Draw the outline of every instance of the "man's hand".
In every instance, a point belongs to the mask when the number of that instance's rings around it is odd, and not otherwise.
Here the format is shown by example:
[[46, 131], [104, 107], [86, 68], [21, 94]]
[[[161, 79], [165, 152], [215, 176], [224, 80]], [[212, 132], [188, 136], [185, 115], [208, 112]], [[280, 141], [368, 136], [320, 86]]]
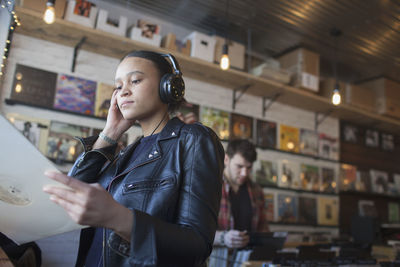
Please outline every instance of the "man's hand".
[[225, 245], [230, 248], [241, 248], [246, 246], [249, 242], [249, 236], [246, 231], [230, 230], [225, 233], [224, 240]]

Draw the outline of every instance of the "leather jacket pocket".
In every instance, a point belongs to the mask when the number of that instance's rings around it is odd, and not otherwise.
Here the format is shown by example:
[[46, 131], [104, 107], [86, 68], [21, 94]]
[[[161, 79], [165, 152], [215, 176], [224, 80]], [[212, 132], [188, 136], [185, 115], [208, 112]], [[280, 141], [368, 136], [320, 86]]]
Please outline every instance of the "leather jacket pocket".
[[174, 185], [175, 183], [175, 177], [173, 176], [168, 176], [170, 177], [159, 179], [161, 180], [149, 180], [136, 182], [128, 183], [124, 184], [123, 190], [123, 194], [127, 194], [136, 192], [145, 191], [153, 191], [170, 187]]

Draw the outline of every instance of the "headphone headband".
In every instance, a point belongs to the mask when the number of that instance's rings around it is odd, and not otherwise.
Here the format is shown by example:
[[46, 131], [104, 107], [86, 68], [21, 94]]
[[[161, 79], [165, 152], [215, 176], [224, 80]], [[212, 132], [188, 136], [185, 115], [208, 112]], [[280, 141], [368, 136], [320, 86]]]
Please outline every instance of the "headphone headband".
[[173, 55], [168, 53], [169, 54], [161, 54], [161, 56], [166, 57], [167, 57], [170, 61], [174, 70], [174, 73], [180, 75], [182, 75], [182, 72], [181, 72], [179, 64]]

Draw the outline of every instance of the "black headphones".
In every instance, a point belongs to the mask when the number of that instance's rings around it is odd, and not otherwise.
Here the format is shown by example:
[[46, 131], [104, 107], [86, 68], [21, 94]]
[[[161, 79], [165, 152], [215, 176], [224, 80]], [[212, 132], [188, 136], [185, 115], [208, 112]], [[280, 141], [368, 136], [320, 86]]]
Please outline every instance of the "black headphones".
[[160, 82], [159, 94], [162, 102], [168, 104], [174, 104], [178, 103], [183, 100], [185, 92], [185, 86], [184, 81], [182, 77], [182, 73], [180, 70], [179, 65], [175, 58], [172, 54], [160, 54], [160, 55], [169, 59], [173, 68], [173, 73], [164, 74], [161, 79]]

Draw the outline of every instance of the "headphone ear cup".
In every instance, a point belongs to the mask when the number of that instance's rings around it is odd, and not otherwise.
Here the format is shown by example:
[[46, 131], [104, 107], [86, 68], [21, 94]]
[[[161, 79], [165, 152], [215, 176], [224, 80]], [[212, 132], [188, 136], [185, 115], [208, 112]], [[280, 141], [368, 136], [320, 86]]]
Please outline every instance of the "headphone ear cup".
[[170, 104], [178, 103], [179, 102], [183, 99], [185, 91], [185, 85], [183, 80], [181, 76], [177, 74], [166, 74], [161, 78], [159, 92], [160, 98], [163, 103]]

